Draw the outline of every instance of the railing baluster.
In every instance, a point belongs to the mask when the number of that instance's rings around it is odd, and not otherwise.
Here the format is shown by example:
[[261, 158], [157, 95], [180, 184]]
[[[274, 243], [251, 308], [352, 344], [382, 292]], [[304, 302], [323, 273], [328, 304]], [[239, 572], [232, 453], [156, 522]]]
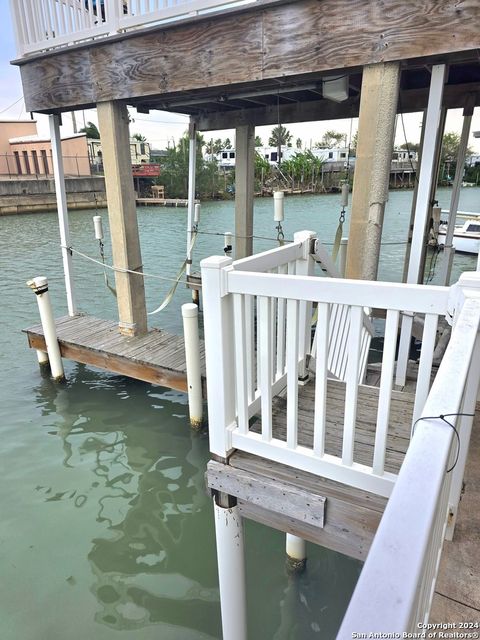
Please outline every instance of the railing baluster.
[[413, 423], [420, 416], [430, 388], [431, 373], [433, 356], [435, 345], [438, 320], [438, 316], [434, 314], [425, 314], [424, 328], [422, 336], [422, 342], [420, 360], [417, 377], [417, 381], [415, 399], [413, 414]]
[[31, 35], [31, 41], [37, 43], [45, 39], [40, 37], [40, 28], [38, 7], [37, 3], [33, 0], [29, 0], [26, 13], [29, 18], [29, 28]]
[[271, 333], [271, 298], [261, 296], [258, 300], [259, 345], [260, 349], [258, 357], [260, 363], [260, 379], [261, 407], [262, 439], [267, 442], [271, 440], [272, 436], [272, 359], [271, 348], [272, 344]]
[[345, 379], [348, 363], [348, 338], [351, 319], [350, 314], [346, 309], [345, 318], [345, 322], [341, 336], [341, 343], [340, 341], [341, 349], [340, 354], [341, 356], [338, 365], [338, 375], [341, 380]]
[[60, 34], [64, 36], [67, 32], [66, 26], [65, 9], [66, 9], [65, 4], [62, 0], [58, 1], [60, 2], [57, 2], [59, 17], [60, 25]]
[[233, 294], [234, 310], [234, 331], [235, 353], [235, 369], [236, 389], [237, 411], [237, 422], [240, 433], [247, 434], [249, 423], [248, 410], [248, 391], [247, 354], [248, 348], [246, 339], [245, 314], [245, 297], [240, 294]]
[[277, 299], [273, 298], [271, 301], [271, 344], [272, 366], [272, 385], [275, 381], [276, 375], [276, 349], [277, 339], [276, 335], [277, 331]]
[[[93, 28], [95, 23], [95, 15], [93, 5], [93, 0], [88, 0], [88, 18], [90, 27]], [[98, 10], [100, 8], [99, 6], [97, 10], [97, 14], [100, 14], [100, 15], [97, 15], [97, 21], [99, 22], [101, 21], [101, 14]]]
[[384, 470], [391, 399], [393, 378], [395, 366], [395, 356], [399, 318], [399, 312], [394, 310], [388, 310], [386, 318], [380, 386], [377, 415], [373, 465], [373, 473], [380, 475], [384, 474]]
[[244, 300], [244, 304], [246, 336], [246, 356], [247, 378], [247, 383], [248, 403], [250, 404], [253, 400], [255, 396], [256, 383], [254, 375], [255, 357], [254, 321], [254, 314], [253, 297], [249, 295], [245, 295]]
[[288, 339], [286, 349], [287, 391], [287, 447], [292, 449], [297, 446], [298, 399], [298, 359], [299, 347], [298, 343], [299, 335], [299, 305], [298, 300], [289, 299], [287, 302], [287, 333]]
[[328, 303], [319, 303], [317, 308], [318, 312], [316, 335], [316, 364], [314, 424], [314, 436], [313, 449], [315, 454], [319, 456], [323, 456], [325, 449], [326, 402], [327, 396], [327, 365], [328, 353], [329, 321], [330, 309]]
[[[285, 370], [285, 342], [286, 338], [285, 333], [286, 305], [286, 300], [282, 298], [277, 298], [277, 336], [276, 359], [276, 374], [277, 378], [283, 375]], [[278, 270], [279, 274], [287, 274], [287, 265], [281, 265]]]
[[57, 13], [58, 9], [57, 10], [58, 4], [56, 0], [49, 0], [50, 13], [53, 23], [52, 37], [58, 37], [59, 33], [59, 22]]
[[17, 45], [19, 48], [18, 54], [24, 55], [24, 49], [25, 45], [29, 44], [29, 37], [26, 18], [25, 5], [24, 7], [25, 0], [18, 0], [17, 4], [15, 0], [11, 0], [10, 6], [13, 14], [17, 37]]
[[360, 360], [358, 384], [363, 384], [365, 372], [365, 367], [366, 361], [368, 357], [368, 349], [369, 337], [364, 327], [362, 327], [361, 336]]
[[73, 11], [74, 11], [71, 0], [65, 0], [67, 14], [68, 32], [70, 34], [74, 32]]
[[363, 326], [363, 308], [353, 305], [350, 309], [350, 318], [348, 340], [348, 358], [346, 378], [345, 401], [344, 424], [342, 455], [342, 463], [347, 466], [353, 465], [353, 458], [355, 435], [355, 428], [357, 408], [359, 363], [361, 331]]
[[335, 346], [334, 357], [332, 361], [332, 372], [338, 377], [343, 379], [347, 363], [348, 341], [348, 335], [350, 319], [350, 311], [348, 305], [340, 305], [339, 311], [337, 317], [338, 328], [335, 338]]

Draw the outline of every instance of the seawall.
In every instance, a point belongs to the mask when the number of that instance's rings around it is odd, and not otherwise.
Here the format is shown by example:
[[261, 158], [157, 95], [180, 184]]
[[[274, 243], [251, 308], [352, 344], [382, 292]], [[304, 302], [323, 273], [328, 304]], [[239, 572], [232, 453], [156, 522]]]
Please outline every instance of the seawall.
[[[54, 179], [18, 179], [0, 180], [0, 215], [4, 215], [50, 211], [57, 210], [56, 202]], [[68, 209], [90, 209], [95, 208], [97, 202], [97, 207], [106, 207], [105, 181], [103, 177], [84, 177], [80, 178], [65, 178]]]

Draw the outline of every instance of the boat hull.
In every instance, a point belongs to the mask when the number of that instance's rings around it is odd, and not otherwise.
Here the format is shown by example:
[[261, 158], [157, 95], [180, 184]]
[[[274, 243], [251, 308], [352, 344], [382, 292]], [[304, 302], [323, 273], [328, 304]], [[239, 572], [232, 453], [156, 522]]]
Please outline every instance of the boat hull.
[[[452, 243], [457, 253], [478, 254], [480, 249], [480, 234], [475, 234], [475, 238], [470, 234], [458, 233], [454, 233]], [[445, 243], [446, 234], [439, 231], [438, 237], [438, 244], [442, 247]]]

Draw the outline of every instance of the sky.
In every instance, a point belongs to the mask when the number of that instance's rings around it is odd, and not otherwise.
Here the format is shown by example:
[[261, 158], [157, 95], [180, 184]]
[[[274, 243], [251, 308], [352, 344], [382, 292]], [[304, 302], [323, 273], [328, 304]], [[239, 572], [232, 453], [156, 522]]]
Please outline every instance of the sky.
[[[16, 57], [13, 27], [7, 0], [0, 0], [0, 119], [20, 119], [29, 118], [30, 114], [26, 113], [22, 95], [23, 91], [18, 67], [10, 65], [10, 61]], [[166, 148], [178, 140], [187, 129], [188, 118], [181, 114], [173, 114], [156, 110], [149, 115], [139, 114], [132, 107], [131, 111], [131, 134], [138, 133], [145, 135], [153, 148]], [[333, 129], [346, 135], [347, 139], [355, 134], [358, 121], [349, 119], [326, 122], [317, 122], [286, 125], [295, 140], [301, 137], [304, 147], [308, 148], [320, 140], [327, 130]], [[408, 142], [414, 143], [419, 141], [420, 133], [420, 114], [405, 114], [404, 125]], [[460, 133], [462, 125], [462, 110], [450, 110], [447, 117], [446, 131]], [[87, 121], [97, 122], [95, 109], [77, 112], [76, 117], [78, 126], [82, 127]], [[205, 139], [228, 138], [233, 142], [234, 138], [234, 130], [227, 130], [216, 132], [206, 132]], [[73, 132], [72, 115], [64, 113], [62, 131], [62, 135], [67, 135]], [[38, 130], [41, 135], [48, 135], [48, 125], [46, 116], [36, 115]], [[256, 132], [266, 146], [272, 127], [257, 127]], [[471, 131], [480, 131], [480, 108], [475, 108]], [[402, 124], [398, 119], [396, 131], [396, 146], [405, 142]], [[469, 143], [473, 151], [480, 154], [480, 139], [474, 139], [471, 133]]]

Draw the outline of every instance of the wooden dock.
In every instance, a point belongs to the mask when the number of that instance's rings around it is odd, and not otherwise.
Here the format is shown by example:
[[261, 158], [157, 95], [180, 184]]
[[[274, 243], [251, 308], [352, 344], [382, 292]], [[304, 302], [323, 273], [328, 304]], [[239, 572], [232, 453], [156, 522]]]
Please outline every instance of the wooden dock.
[[[143, 336], [130, 337], [119, 334], [117, 322], [97, 318], [89, 315], [64, 316], [56, 320], [56, 329], [62, 357], [150, 383], [181, 391], [187, 392], [186, 363], [183, 337], [171, 334], [163, 330], [153, 329]], [[41, 350], [46, 350], [44, 335], [41, 325], [36, 325], [24, 330], [28, 337], [29, 347]], [[205, 375], [205, 360], [203, 343], [201, 343], [201, 360], [203, 378]]]
[[[182, 207], [184, 208], [188, 206], [188, 199], [161, 198], [157, 198], [149, 197], [147, 198], [137, 198], [136, 201], [137, 205], [150, 206], [178, 207]], [[194, 203], [200, 203], [197, 199]]]
[[[237, 498], [240, 511], [246, 517], [358, 559], [365, 559], [387, 502], [386, 498], [247, 453], [235, 450], [226, 463], [212, 461], [208, 463], [207, 484], [211, 490], [227, 493]], [[407, 393], [394, 391], [392, 395], [391, 417], [386, 456], [386, 470], [397, 473], [402, 463], [409, 441], [414, 395]], [[359, 388], [359, 395], [354, 462], [372, 464], [379, 388], [364, 385]], [[345, 383], [329, 379], [327, 397], [326, 454], [338, 455], [341, 451], [341, 426], [344, 420], [345, 400]], [[312, 381], [299, 389], [298, 441], [300, 445], [311, 446], [313, 439], [313, 425], [314, 385]], [[286, 398], [277, 397], [272, 404], [273, 437], [286, 441]], [[258, 417], [251, 426], [252, 431], [261, 432], [261, 423]]]

